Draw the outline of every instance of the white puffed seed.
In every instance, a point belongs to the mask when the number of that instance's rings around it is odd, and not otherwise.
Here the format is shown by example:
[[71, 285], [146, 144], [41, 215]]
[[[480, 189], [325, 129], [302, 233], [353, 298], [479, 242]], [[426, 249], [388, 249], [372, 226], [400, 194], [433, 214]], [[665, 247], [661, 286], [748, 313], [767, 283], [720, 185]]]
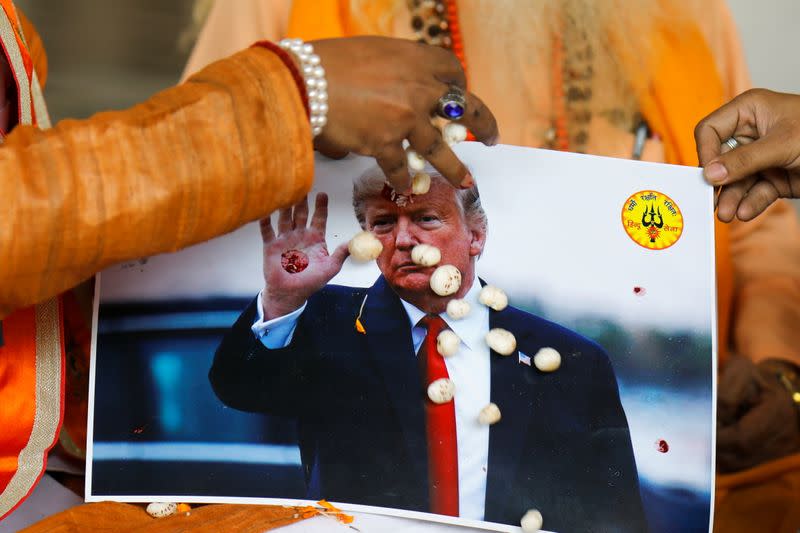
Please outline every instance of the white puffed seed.
[[355, 235], [348, 243], [348, 249], [354, 260], [361, 261], [370, 261], [376, 259], [381, 253], [383, 248], [381, 243], [370, 231], [362, 231]]
[[492, 285], [486, 285], [480, 290], [479, 299], [480, 303], [496, 311], [502, 311], [508, 304], [508, 298], [505, 292], [501, 289]]
[[466, 140], [467, 136], [467, 128], [461, 124], [452, 122], [450, 122], [444, 126], [442, 134], [445, 141], [448, 145], [453, 145]]
[[413, 150], [407, 150], [408, 167], [417, 172], [425, 170], [425, 159]]
[[510, 331], [500, 328], [492, 328], [486, 335], [485, 339], [490, 348], [501, 355], [507, 356], [512, 354], [516, 348], [516, 340], [514, 336]]
[[437, 337], [437, 351], [444, 357], [449, 357], [456, 354], [460, 346], [460, 338], [452, 330], [446, 329], [441, 331]]
[[155, 518], [161, 518], [169, 516], [177, 512], [177, 503], [168, 502], [170, 503], [162, 502], [155, 502], [148, 504], [146, 511], [149, 515]]
[[453, 299], [448, 302], [447, 306], [446, 311], [449, 317], [455, 320], [459, 320], [463, 318], [469, 314], [471, 306], [466, 300], [462, 299]]
[[498, 422], [501, 418], [501, 413], [498, 406], [493, 403], [488, 403], [480, 412], [478, 418], [480, 424], [485, 425], [492, 425]]
[[441, 253], [439, 249], [434, 246], [426, 244], [418, 244], [411, 250], [411, 259], [415, 264], [428, 267], [438, 264], [441, 259]]
[[431, 177], [428, 173], [424, 172], [417, 172], [414, 176], [412, 180], [412, 194], [417, 195], [424, 195], [429, 191], [431, 183]]
[[455, 384], [448, 378], [441, 378], [434, 381], [428, 386], [427, 393], [431, 401], [438, 404], [443, 404], [452, 400], [455, 392]]
[[459, 290], [461, 283], [461, 274], [457, 267], [450, 265], [440, 265], [433, 273], [430, 279], [430, 286], [435, 293], [440, 296], [447, 296], [455, 293]]
[[555, 349], [548, 347], [546, 347], [539, 350], [534, 357], [534, 364], [536, 368], [543, 372], [551, 372], [556, 370], [560, 367], [561, 361], [560, 353]]
[[522, 518], [520, 522], [523, 533], [536, 533], [541, 530], [543, 523], [543, 519], [541, 514], [538, 510], [532, 509], [527, 511], [525, 515]]

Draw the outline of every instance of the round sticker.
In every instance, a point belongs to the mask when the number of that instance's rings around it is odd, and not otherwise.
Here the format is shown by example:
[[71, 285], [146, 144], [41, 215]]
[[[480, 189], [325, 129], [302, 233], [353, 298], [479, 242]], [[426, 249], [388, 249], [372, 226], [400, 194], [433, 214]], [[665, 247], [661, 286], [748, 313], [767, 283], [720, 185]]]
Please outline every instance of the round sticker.
[[653, 250], [660, 250], [668, 248], [678, 241], [683, 231], [683, 217], [677, 204], [668, 196], [658, 191], [646, 190], [631, 195], [626, 201], [622, 210], [622, 223], [626, 232], [631, 239], [642, 247]]

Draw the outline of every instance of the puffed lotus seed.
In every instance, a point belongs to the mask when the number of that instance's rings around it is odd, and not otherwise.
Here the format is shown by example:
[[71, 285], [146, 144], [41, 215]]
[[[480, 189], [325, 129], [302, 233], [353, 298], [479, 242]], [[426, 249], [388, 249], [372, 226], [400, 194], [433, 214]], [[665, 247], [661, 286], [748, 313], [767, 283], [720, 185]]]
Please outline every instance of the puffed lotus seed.
[[446, 311], [449, 317], [455, 320], [458, 320], [463, 318], [469, 314], [471, 307], [467, 301], [463, 299], [453, 299], [448, 302], [447, 306]]
[[498, 422], [501, 418], [501, 413], [498, 406], [493, 403], [489, 403], [480, 411], [478, 419], [480, 424], [485, 425], [492, 425]]
[[382, 251], [383, 247], [380, 241], [369, 231], [361, 231], [352, 238], [348, 244], [348, 249], [353, 259], [364, 262], [374, 260], [379, 256]]
[[411, 170], [419, 172], [424, 170], [426, 163], [425, 159], [413, 150], [407, 150], [407, 155], [408, 165]]
[[467, 136], [467, 128], [461, 124], [452, 122], [450, 122], [444, 126], [442, 133], [443, 138], [448, 145], [453, 145], [466, 140]]
[[441, 259], [441, 253], [439, 249], [434, 246], [426, 244], [418, 244], [411, 250], [411, 259], [415, 264], [427, 267], [437, 265]]
[[428, 173], [424, 172], [419, 172], [415, 174], [412, 180], [412, 195], [423, 195], [429, 192], [431, 184], [431, 177]]
[[428, 386], [427, 393], [431, 401], [437, 404], [443, 404], [452, 400], [455, 392], [455, 384], [448, 378], [441, 378], [434, 381]]
[[496, 311], [500, 311], [507, 307], [508, 303], [508, 298], [505, 292], [501, 289], [492, 285], [486, 285], [480, 290], [479, 299], [480, 303]]
[[430, 279], [430, 286], [435, 293], [440, 296], [447, 296], [455, 293], [459, 290], [461, 283], [461, 274], [457, 267], [450, 265], [441, 265], [433, 273]]
[[485, 339], [490, 348], [501, 355], [507, 356], [512, 354], [516, 348], [516, 340], [514, 336], [511, 332], [501, 328], [492, 328], [486, 335]]
[[543, 372], [551, 372], [556, 370], [560, 367], [561, 361], [560, 353], [555, 349], [548, 347], [546, 347], [539, 350], [534, 357], [534, 363], [537, 369]]
[[444, 357], [449, 357], [456, 354], [460, 346], [460, 338], [451, 330], [448, 329], [441, 331], [437, 338], [437, 351]]
[[177, 512], [177, 503], [158, 502], [154, 502], [147, 505], [146, 511], [149, 515], [155, 518], [161, 518], [169, 516]]
[[522, 518], [520, 523], [523, 533], [536, 533], [541, 530], [543, 523], [543, 519], [541, 514], [538, 510], [532, 509], [527, 511], [525, 515]]

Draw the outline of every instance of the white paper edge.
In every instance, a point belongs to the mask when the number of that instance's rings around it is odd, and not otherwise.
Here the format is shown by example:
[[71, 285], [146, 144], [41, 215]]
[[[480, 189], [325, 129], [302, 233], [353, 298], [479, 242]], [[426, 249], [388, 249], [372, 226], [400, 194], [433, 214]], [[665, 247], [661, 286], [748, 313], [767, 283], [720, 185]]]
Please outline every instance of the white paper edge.
[[718, 324], [718, 297], [716, 269], [716, 235], [715, 228], [716, 214], [714, 209], [715, 193], [714, 188], [709, 186], [708, 193], [712, 216], [710, 220], [711, 242], [714, 250], [711, 256], [711, 266], [709, 274], [712, 288], [711, 303], [712, 314], [711, 321], [712, 343], [712, 372], [711, 441], [711, 471], [709, 521], [709, 533], [713, 533], [715, 502], [716, 472], [717, 414], [717, 392], [719, 335]]

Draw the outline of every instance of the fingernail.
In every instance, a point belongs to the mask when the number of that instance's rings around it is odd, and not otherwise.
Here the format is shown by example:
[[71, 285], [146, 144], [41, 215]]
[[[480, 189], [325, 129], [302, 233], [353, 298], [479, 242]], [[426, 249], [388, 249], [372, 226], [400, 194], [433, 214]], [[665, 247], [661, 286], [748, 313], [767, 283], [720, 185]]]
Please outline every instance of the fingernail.
[[500, 140], [500, 138], [499, 133], [488, 140], [487, 143], [488, 146], [494, 146], [498, 144]]
[[467, 173], [466, 177], [464, 178], [460, 184], [461, 189], [470, 189], [470, 188], [474, 187], [475, 183], [474, 179], [471, 174], [472, 173]]
[[704, 175], [707, 181], [713, 184], [718, 184], [723, 182], [726, 178], [728, 174], [727, 169], [721, 163], [715, 162], [705, 167], [704, 171]]

